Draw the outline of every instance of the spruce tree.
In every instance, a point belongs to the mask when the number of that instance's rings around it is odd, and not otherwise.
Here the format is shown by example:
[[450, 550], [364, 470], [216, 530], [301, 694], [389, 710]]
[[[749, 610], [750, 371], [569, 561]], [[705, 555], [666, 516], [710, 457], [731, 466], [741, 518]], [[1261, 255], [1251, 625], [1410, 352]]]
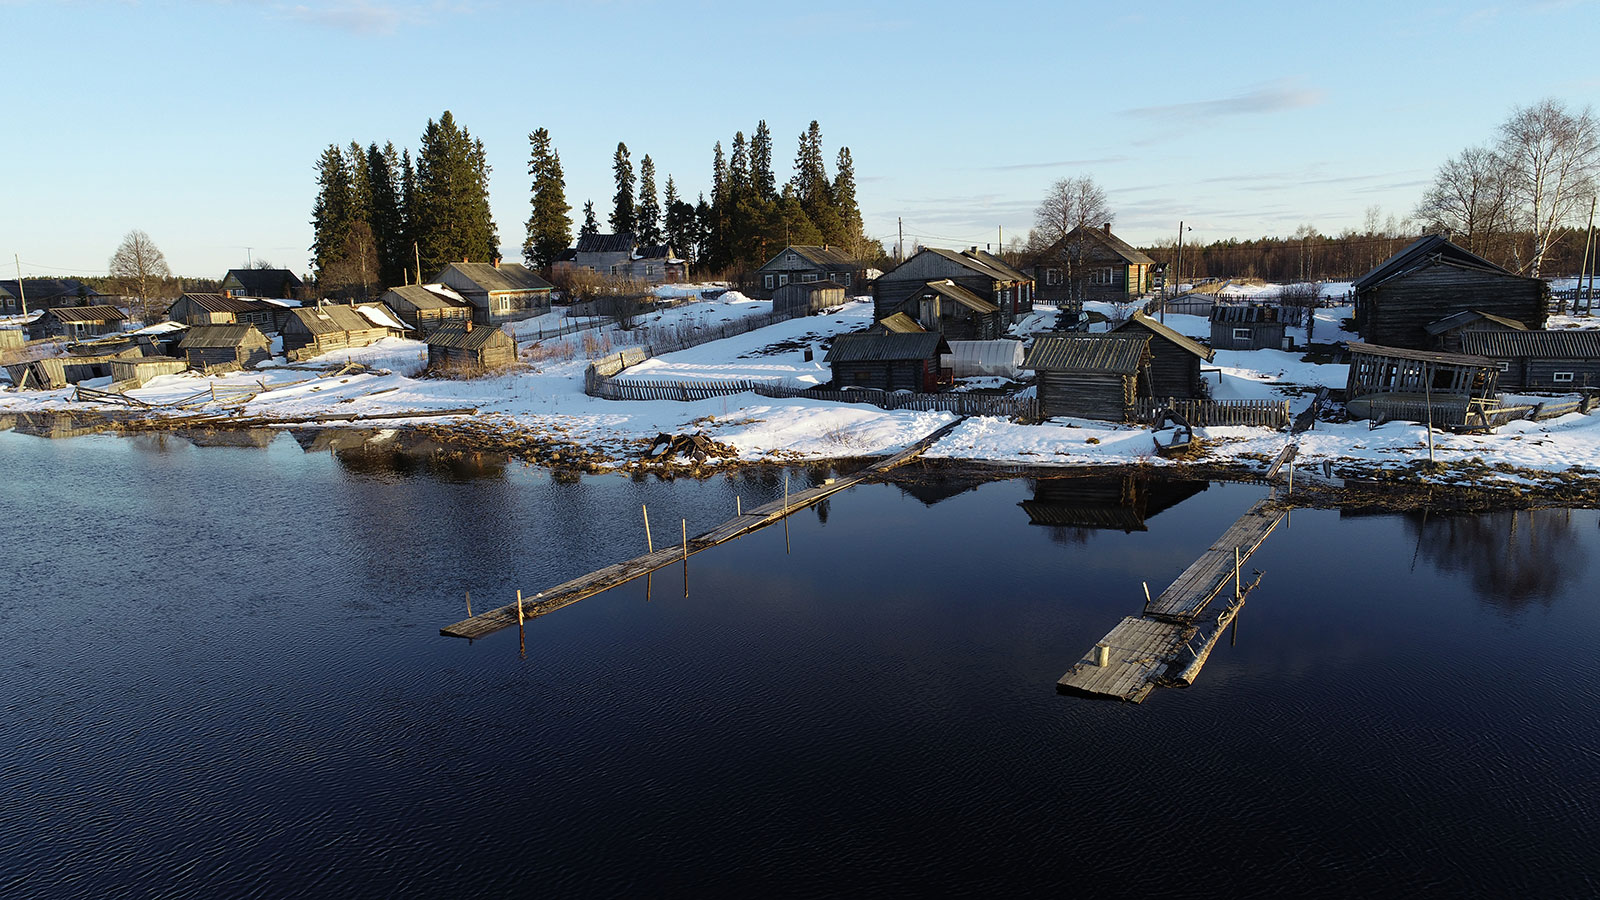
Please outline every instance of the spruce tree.
[[582, 237], [594, 235], [598, 233], [598, 223], [593, 200], [586, 200], [583, 208], [584, 220], [580, 229], [579, 236]]
[[837, 156], [837, 164], [832, 193], [834, 207], [842, 223], [844, 236], [841, 242], [853, 254], [860, 256], [864, 232], [864, 226], [857, 201], [853, 161], [849, 147], [841, 147]]
[[377, 250], [380, 285], [389, 286], [403, 283], [409, 259], [409, 249], [405, 243], [401, 192], [397, 184], [399, 161], [391, 142], [381, 149], [374, 141], [366, 152], [369, 195], [368, 220]]
[[715, 215], [712, 206], [701, 193], [694, 209], [694, 238], [695, 246], [693, 250], [695, 259], [703, 265], [709, 264], [713, 257], [714, 249], [712, 245]]
[[669, 175], [666, 184], [664, 198], [665, 237], [668, 244], [680, 256], [692, 261], [696, 260], [697, 244], [694, 232], [696, 227], [696, 212], [694, 206], [682, 200], [677, 193], [673, 178]]
[[530, 147], [529, 173], [532, 177], [531, 215], [527, 223], [527, 233], [523, 248], [523, 258], [530, 267], [546, 269], [571, 242], [570, 207], [566, 201], [564, 179], [558, 153], [554, 149], [547, 129], [540, 128], [529, 135]]
[[637, 223], [634, 203], [633, 182], [634, 178], [633, 167], [625, 143], [619, 142], [614, 155], [613, 168], [616, 187], [613, 203], [613, 211], [609, 220], [614, 234], [630, 233], [635, 231]]
[[761, 119], [751, 141], [750, 158], [751, 175], [754, 189], [758, 197], [764, 201], [771, 201], [777, 199], [777, 193], [772, 165], [772, 140], [770, 132], [765, 121]]
[[822, 207], [831, 205], [831, 185], [825, 169], [819, 123], [813, 120], [805, 133], [800, 136], [795, 166], [795, 174], [791, 182], [797, 198], [810, 216], [816, 218]]
[[409, 150], [405, 149], [401, 154], [400, 196], [402, 227], [400, 245], [405, 267], [412, 272], [410, 283], [422, 283], [423, 277], [421, 272], [413, 271], [418, 253], [418, 227], [419, 215], [415, 168]]
[[655, 179], [655, 165], [647, 153], [641, 160], [638, 204], [636, 214], [637, 238], [639, 244], [658, 244], [662, 243], [661, 211], [657, 198]]
[[498, 253], [498, 237], [488, 205], [487, 183], [490, 170], [482, 142], [474, 140], [466, 129], [457, 126], [451, 113], [447, 109], [437, 123], [429, 119], [416, 166], [416, 231], [424, 271], [432, 274], [450, 263], [465, 260], [482, 262], [492, 260]]
[[319, 191], [313, 207], [313, 243], [311, 247], [313, 267], [318, 276], [341, 259], [347, 238], [354, 222], [350, 177], [347, 158], [337, 145], [328, 145], [317, 164]]

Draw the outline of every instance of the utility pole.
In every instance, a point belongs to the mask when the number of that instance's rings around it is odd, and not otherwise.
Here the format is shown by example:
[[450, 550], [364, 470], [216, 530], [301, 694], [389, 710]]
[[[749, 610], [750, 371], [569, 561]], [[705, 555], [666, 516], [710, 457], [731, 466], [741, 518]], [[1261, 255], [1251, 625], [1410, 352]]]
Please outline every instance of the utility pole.
[[420, 252], [418, 242], [414, 242], [414, 258], [417, 268], [416, 270], [417, 284], [421, 285]]
[[903, 218], [897, 217], [898, 234], [897, 247], [897, 263], [903, 262], [904, 252]]
[[1184, 227], [1183, 221], [1181, 219], [1178, 235], [1177, 255], [1175, 267], [1177, 271], [1173, 280], [1173, 294], [1176, 298], [1179, 289], [1179, 285], [1181, 281], [1181, 265], [1183, 241]]
[[1586, 269], [1588, 272], [1588, 289], [1585, 295], [1585, 312], [1592, 315], [1595, 254], [1592, 249], [1593, 245], [1594, 219], [1597, 198], [1592, 197], [1585, 244], [1584, 264], [1580, 268], [1578, 279], [1574, 292], [1574, 313], [1576, 313], [1577, 299], [1584, 286], [1583, 281]]
[[22, 275], [20, 268], [20, 263], [18, 255], [14, 253], [14, 262], [16, 266], [17, 273], [18, 289], [22, 317], [26, 318], [28, 313]]
[[1003, 226], [997, 226], [997, 250], [996, 255], [1003, 254], [1004, 250], [1003, 233]]

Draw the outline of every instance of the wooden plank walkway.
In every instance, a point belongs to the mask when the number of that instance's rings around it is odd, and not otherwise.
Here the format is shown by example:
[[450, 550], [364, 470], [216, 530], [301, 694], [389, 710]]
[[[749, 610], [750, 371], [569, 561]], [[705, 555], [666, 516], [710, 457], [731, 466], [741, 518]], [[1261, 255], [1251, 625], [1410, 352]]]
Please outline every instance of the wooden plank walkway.
[[1165, 672], [1195, 628], [1187, 625], [1144, 618], [1127, 617], [1100, 641], [1109, 647], [1109, 663], [1105, 666], [1096, 665], [1094, 647], [1057, 682], [1058, 691], [1140, 702], [1155, 686], [1154, 679]]
[[[840, 477], [752, 509], [689, 539], [687, 545], [679, 544], [597, 570], [524, 598], [521, 606], [523, 619], [544, 615], [653, 571], [684, 561], [686, 557], [776, 522], [825, 498], [913, 460], [965, 420], [959, 419], [938, 429], [907, 449], [852, 475]], [[518, 604], [514, 602], [441, 628], [441, 635], [474, 639], [519, 624]]]
[[1183, 623], [1193, 622], [1224, 587], [1232, 582], [1235, 568], [1235, 550], [1240, 564], [1250, 558], [1284, 516], [1284, 510], [1270, 498], [1258, 502], [1248, 510], [1159, 596], [1146, 607], [1145, 616]]

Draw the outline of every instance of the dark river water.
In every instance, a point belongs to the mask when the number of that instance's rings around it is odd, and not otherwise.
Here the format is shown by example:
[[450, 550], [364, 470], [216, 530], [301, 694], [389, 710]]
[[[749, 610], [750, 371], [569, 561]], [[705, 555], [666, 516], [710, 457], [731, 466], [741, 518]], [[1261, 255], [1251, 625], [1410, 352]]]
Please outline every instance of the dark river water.
[[[1592, 510], [1443, 517], [1298, 510], [1249, 564], [1266, 574], [1239, 622], [1190, 689], [1159, 689], [1141, 706], [1057, 695], [1055, 680], [1109, 629], [1183, 569], [1264, 491], [1261, 487], [1084, 480], [858, 486], [789, 521], [692, 557], [673, 567], [530, 622], [472, 643], [437, 634], [465, 614], [464, 591], [479, 610], [644, 551], [640, 504], [648, 504], [658, 546], [696, 532], [784, 491], [781, 471], [669, 483], [613, 477], [564, 478], [492, 459], [331, 450], [341, 439], [309, 434], [202, 448], [180, 438], [44, 437], [0, 432], [0, 509], [6, 565], [0, 604], [0, 897], [869, 896], [1104, 896], [1595, 895], [1600, 864], [1600, 615], [1595, 578], [1600, 529]], [[825, 473], [793, 471], [797, 487]]]

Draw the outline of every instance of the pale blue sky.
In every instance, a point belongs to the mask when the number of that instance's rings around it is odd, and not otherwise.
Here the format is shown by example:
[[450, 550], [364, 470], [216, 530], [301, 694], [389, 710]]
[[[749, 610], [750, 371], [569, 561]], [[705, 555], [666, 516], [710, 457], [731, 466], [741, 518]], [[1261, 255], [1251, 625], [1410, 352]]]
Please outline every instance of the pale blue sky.
[[1513, 106], [1552, 96], [1578, 108], [1600, 97], [1600, 6], [1593, 2], [1239, 4], [953, 2], [757, 4], [709, 0], [515, 3], [471, 0], [0, 2], [0, 93], [10, 133], [0, 145], [0, 271], [13, 278], [13, 252], [28, 275], [101, 272], [123, 233], [135, 227], [148, 231], [179, 274], [215, 277], [253, 255], [305, 272], [317, 154], [329, 143], [388, 141], [415, 149], [426, 122], [446, 109], [485, 143], [493, 169], [491, 203], [508, 258], [518, 258], [527, 210], [527, 132], [547, 126], [562, 157], [575, 220], [585, 198], [609, 212], [611, 154], [620, 139], [638, 160], [648, 153], [690, 199], [709, 186], [712, 145], [768, 121], [780, 180], [788, 175], [798, 134], [818, 118], [830, 162], [841, 144], [852, 147], [867, 230], [890, 246], [900, 216], [909, 240], [956, 247], [1025, 233], [1045, 187], [1059, 177], [1091, 173], [1109, 192], [1119, 234], [1137, 244], [1174, 234], [1182, 218], [1196, 240], [1286, 233], [1307, 222], [1328, 233], [1360, 224], [1368, 206], [1404, 216], [1439, 163], [1469, 144], [1487, 141]]

